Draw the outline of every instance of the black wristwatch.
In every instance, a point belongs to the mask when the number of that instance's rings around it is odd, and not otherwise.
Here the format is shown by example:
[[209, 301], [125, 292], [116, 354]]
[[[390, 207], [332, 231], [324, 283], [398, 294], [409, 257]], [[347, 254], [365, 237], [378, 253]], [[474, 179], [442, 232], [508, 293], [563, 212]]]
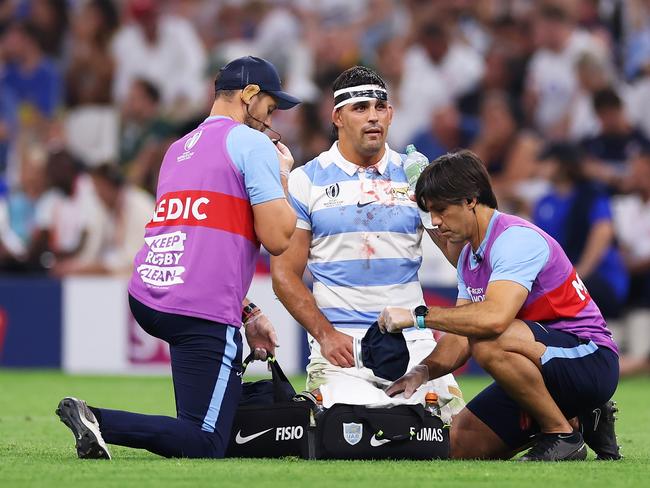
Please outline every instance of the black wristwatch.
[[416, 327], [419, 329], [425, 329], [426, 327], [425, 322], [425, 318], [429, 311], [428, 307], [424, 305], [420, 305], [414, 309], [414, 313], [416, 320]]

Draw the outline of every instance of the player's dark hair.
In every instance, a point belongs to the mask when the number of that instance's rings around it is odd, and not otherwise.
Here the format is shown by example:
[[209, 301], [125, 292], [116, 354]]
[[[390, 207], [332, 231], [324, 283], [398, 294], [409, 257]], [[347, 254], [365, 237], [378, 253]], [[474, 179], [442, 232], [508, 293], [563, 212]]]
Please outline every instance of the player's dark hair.
[[[332, 86], [333, 93], [341, 89], [368, 84], [377, 85], [385, 89], [386, 85], [384, 81], [377, 72], [370, 68], [363, 66], [354, 66], [342, 72], [335, 80]], [[338, 137], [338, 129], [333, 123], [332, 125], [333, 136]]]
[[607, 109], [621, 109], [623, 106], [622, 100], [614, 89], [610, 87], [596, 91], [593, 96], [593, 106], [596, 113], [600, 112]]
[[381, 86], [382, 88], [386, 88], [385, 82], [379, 75], [377, 72], [370, 68], [362, 66], [355, 66], [346, 70], [339, 75], [334, 82], [332, 88], [334, 92], [341, 89], [361, 85], [371, 84]]
[[426, 167], [417, 181], [415, 192], [417, 204], [424, 211], [429, 212], [429, 204], [432, 208], [441, 210], [450, 205], [458, 205], [476, 198], [477, 202], [495, 209], [499, 207], [491, 185], [490, 178], [483, 162], [472, 152], [468, 150], [462, 150], [457, 152], [448, 153], [438, 158]]

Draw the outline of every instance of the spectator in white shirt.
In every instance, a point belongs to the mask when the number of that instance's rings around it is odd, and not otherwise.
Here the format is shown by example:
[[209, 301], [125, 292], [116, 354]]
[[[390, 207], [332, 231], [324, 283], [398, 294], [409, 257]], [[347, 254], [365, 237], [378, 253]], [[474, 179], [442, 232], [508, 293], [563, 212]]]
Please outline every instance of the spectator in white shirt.
[[591, 35], [576, 28], [574, 21], [562, 7], [555, 5], [544, 5], [540, 9], [534, 22], [534, 36], [539, 48], [531, 58], [527, 77], [525, 102], [529, 118], [537, 128], [547, 137], [555, 139], [563, 139], [568, 132], [567, 115], [578, 89], [578, 83], [575, 72], [576, 61], [585, 53], [589, 52], [603, 58], [603, 51]]
[[183, 108], [183, 112], [200, 109], [204, 104], [204, 75], [207, 59], [205, 49], [191, 24], [184, 18], [162, 14], [160, 4], [154, 0], [128, 0], [128, 10], [133, 20], [118, 31], [112, 43], [112, 52], [116, 62], [116, 68], [114, 80], [114, 94], [118, 102], [123, 102], [135, 77], [149, 80], [161, 88], [163, 103], [167, 111], [178, 115], [177, 111]]
[[96, 220], [102, 220], [102, 236], [99, 256], [93, 261], [84, 261], [74, 258], [61, 261], [54, 267], [54, 273], [61, 276], [72, 274], [131, 274], [133, 258], [142, 245], [143, 237], [142, 230], [151, 217], [155, 203], [153, 197], [143, 190], [127, 183], [117, 165], [105, 164], [91, 170], [92, 181], [104, 209], [95, 215]]
[[99, 252], [101, 239], [101, 221], [94, 218], [98, 209], [99, 203], [90, 177], [81, 170], [82, 164], [66, 151], [60, 150], [50, 154], [45, 168], [50, 189], [41, 196], [36, 205], [35, 216], [35, 234], [30, 244], [29, 257], [34, 266], [50, 270], [58, 261], [72, 257], [84, 262], [95, 260]]

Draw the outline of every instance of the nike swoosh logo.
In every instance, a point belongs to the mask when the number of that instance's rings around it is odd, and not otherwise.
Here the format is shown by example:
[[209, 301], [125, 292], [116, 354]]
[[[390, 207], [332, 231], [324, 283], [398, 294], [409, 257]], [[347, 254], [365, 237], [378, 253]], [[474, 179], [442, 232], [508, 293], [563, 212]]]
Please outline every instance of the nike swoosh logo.
[[272, 428], [265, 430], [257, 433], [246, 436], [242, 436], [240, 430], [237, 434], [235, 440], [236, 443], [241, 445], [249, 442], [259, 437], [272, 430]]
[[357, 205], [358, 208], [361, 208], [371, 204], [375, 202], [368, 202], [364, 203], [358, 202]]
[[599, 408], [597, 408], [593, 410], [593, 415], [594, 413], [595, 419], [594, 424], [593, 431], [596, 431], [598, 426], [601, 415], [601, 409]]
[[377, 439], [375, 435], [373, 435], [370, 440], [370, 443], [371, 447], [378, 447], [391, 441], [389, 440], [391, 439], [381, 439], [383, 440]]

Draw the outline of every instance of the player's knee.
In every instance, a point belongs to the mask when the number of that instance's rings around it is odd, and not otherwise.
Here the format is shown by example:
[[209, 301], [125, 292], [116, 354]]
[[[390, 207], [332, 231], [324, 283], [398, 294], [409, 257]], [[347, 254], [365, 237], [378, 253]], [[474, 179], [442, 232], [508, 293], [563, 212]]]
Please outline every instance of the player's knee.
[[484, 367], [491, 362], [500, 351], [500, 347], [497, 339], [471, 339], [469, 340], [471, 354], [474, 359], [480, 366]]

